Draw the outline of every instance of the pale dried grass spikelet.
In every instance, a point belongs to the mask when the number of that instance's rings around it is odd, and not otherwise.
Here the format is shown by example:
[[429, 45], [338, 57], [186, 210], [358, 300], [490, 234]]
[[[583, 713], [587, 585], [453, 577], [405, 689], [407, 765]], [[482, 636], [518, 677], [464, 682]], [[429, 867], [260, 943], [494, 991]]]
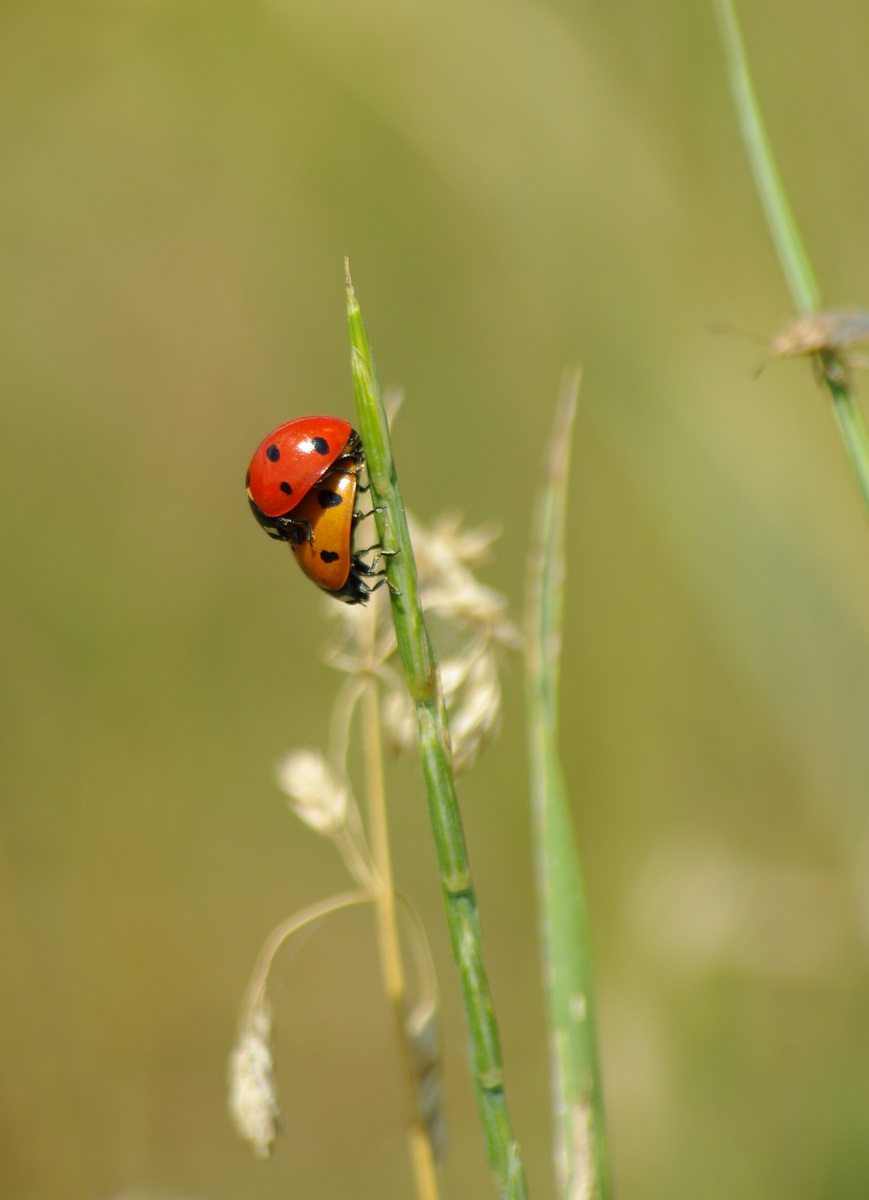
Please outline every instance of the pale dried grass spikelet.
[[450, 722], [454, 769], [457, 774], [468, 772], [496, 734], [500, 725], [501, 703], [501, 690], [494, 653], [487, 651], [478, 656], [471, 664], [466, 674], [460, 700], [454, 704]]
[[289, 796], [290, 807], [301, 820], [318, 833], [331, 837], [340, 830], [345, 823], [349, 799], [349, 788], [330, 766], [321, 753], [307, 749], [298, 749], [288, 753], [281, 761], [276, 772], [277, 784]]
[[420, 535], [422, 539], [419, 550], [420, 572], [424, 573], [428, 568], [430, 559], [432, 563], [440, 560], [443, 569], [450, 570], [456, 564], [471, 568], [489, 560], [491, 547], [501, 534], [501, 527], [493, 522], [471, 529], [461, 527], [463, 518], [459, 512], [445, 513], [436, 519], [430, 530], [425, 529], [414, 518], [410, 517], [410, 525], [414, 538]]
[[461, 530], [459, 516], [450, 514], [443, 517], [429, 530], [411, 518], [410, 525], [419, 573], [421, 597], [425, 608], [461, 628], [478, 630], [495, 643], [509, 649], [520, 649], [521, 636], [507, 615], [507, 602], [504, 596], [479, 582], [469, 568], [484, 561], [494, 540], [499, 536], [499, 528], [492, 524], [472, 530]]
[[[455, 773], [466, 773], [496, 734], [500, 724], [501, 692], [498, 675], [498, 651], [520, 649], [522, 639], [508, 615], [506, 597], [476, 580], [469, 567], [484, 561], [499, 531], [494, 524], [471, 530], [461, 530], [459, 517], [451, 514], [440, 519], [430, 531], [415, 521], [410, 522], [418, 564], [422, 603], [450, 641], [450, 652], [442, 657], [440, 673], [444, 698], [449, 715]], [[384, 721], [394, 746], [407, 750], [415, 744], [415, 713], [405, 690], [400, 685], [390, 688], [384, 710]]]
[[454, 578], [422, 583], [420, 591], [426, 612], [435, 613], [441, 620], [451, 623], [460, 629], [484, 631], [494, 643], [512, 649], [518, 649], [520, 644], [517, 631], [507, 615], [507, 603], [505, 597], [477, 581], [467, 572], [463, 571]]
[[[476, 529], [461, 529], [461, 517], [451, 514], [440, 518], [430, 530], [410, 516], [409, 521], [418, 569], [420, 598], [432, 621], [433, 638], [440, 651], [441, 685], [450, 720], [454, 768], [459, 773], [469, 770], [497, 732], [500, 723], [501, 693], [498, 676], [498, 654], [521, 649], [521, 636], [509, 616], [505, 596], [478, 581], [469, 569], [484, 560], [500, 531], [493, 523]], [[417, 744], [416, 711], [402, 679], [389, 665], [396, 648], [386, 592], [374, 596], [367, 610], [331, 604], [329, 610], [338, 624], [338, 634], [327, 656], [332, 665], [352, 675], [375, 675], [384, 684], [383, 726], [391, 747], [396, 752], [411, 752]], [[367, 640], [359, 636], [365, 619], [374, 621], [374, 634]]]
[[[449, 715], [454, 770], [458, 774], [466, 773], [495, 736], [500, 725], [501, 693], [496, 654], [493, 645], [484, 639], [476, 638], [467, 643], [456, 656], [444, 660], [440, 668], [442, 691]], [[415, 747], [417, 734], [416, 717], [413, 704], [402, 684], [397, 680], [387, 693], [383, 710], [384, 724], [392, 746], [397, 752], [409, 752]]]
[[229, 1111], [237, 1131], [248, 1142], [256, 1156], [264, 1159], [270, 1157], [276, 1136], [279, 1111], [273, 1069], [273, 1058], [271, 1044], [271, 1016], [267, 1004], [261, 1003], [250, 1010], [245, 1023], [239, 1031], [238, 1040], [230, 1058], [229, 1071]]

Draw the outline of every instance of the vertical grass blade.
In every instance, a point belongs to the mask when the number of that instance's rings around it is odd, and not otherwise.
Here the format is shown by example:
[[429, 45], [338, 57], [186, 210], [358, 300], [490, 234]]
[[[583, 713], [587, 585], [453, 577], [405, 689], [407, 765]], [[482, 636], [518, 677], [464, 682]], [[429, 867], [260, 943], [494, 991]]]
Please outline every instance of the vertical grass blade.
[[371, 350], [348, 269], [346, 275], [351, 358], [360, 433], [363, 441], [379, 537], [384, 552], [399, 653], [417, 716], [421, 757], [452, 950], [459, 972], [470, 1042], [471, 1068], [487, 1153], [502, 1200], [528, 1200], [525, 1178], [505, 1099], [500, 1044], [484, 959], [480, 923], [454, 784], [448, 724], [435, 660], [419, 599], [414, 558], [393, 459], [387, 421]]
[[727, 63], [730, 83], [743, 141], [780, 264], [786, 276], [794, 304], [799, 312], [807, 314], [817, 310], [820, 300], [820, 292], [805, 250], [776, 164], [765, 128], [751, 77], [732, 0], [714, 0]]
[[[820, 304], [820, 293], [791, 209], [764, 126], [753, 84], [732, 0], [714, 0], [735, 105], [742, 137], [770, 232], [796, 309], [802, 314], [813, 314]], [[835, 418], [865, 505], [869, 511], [869, 435], [862, 414], [847, 378], [829, 370], [827, 357], [820, 355], [821, 373], [831, 393]]]
[[526, 666], [531, 796], [544, 980], [548, 1003], [557, 1186], [560, 1200], [609, 1200], [610, 1186], [596, 1026], [596, 1013], [589, 924], [580, 863], [558, 751], [560, 654], [565, 573], [564, 535], [570, 446], [580, 375], [576, 371], [566, 380], [558, 403], [546, 465], [546, 475], [533, 532], [528, 574]]

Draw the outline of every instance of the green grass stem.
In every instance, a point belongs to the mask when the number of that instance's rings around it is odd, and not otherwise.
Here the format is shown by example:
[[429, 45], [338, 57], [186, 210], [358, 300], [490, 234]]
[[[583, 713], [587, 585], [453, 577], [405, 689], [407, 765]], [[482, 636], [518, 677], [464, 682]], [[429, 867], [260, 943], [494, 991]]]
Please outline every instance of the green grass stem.
[[786, 276], [793, 303], [801, 314], [816, 312], [820, 303], [820, 293], [774, 158], [751, 77], [732, 0], [714, 0], [728, 69], [730, 84], [743, 140], [752, 172], [780, 264]]
[[564, 538], [571, 436], [580, 377], [577, 370], [566, 379], [558, 402], [546, 464], [546, 474], [533, 531], [529, 560], [526, 641], [526, 670], [532, 815], [544, 978], [549, 1013], [556, 1176], [560, 1200], [608, 1200], [611, 1194], [597, 1038], [595, 997], [590, 932], [582, 875], [559, 753], [559, 684], [565, 568]]
[[[796, 309], [802, 314], [816, 313], [820, 303], [820, 292], [790, 206], [763, 122], [732, 0], [714, 0], [728, 69], [730, 83], [742, 137], [770, 232]], [[869, 433], [847, 377], [828, 369], [830, 364], [822, 354], [820, 361], [821, 373], [831, 393], [835, 418], [865, 505], [869, 511]]]
[[360, 432], [364, 446], [379, 538], [384, 551], [399, 652], [417, 716], [421, 757], [452, 950], [459, 972], [469, 1034], [472, 1076], [483, 1129], [487, 1154], [502, 1200], [527, 1200], [525, 1176], [505, 1100], [500, 1043], [484, 959], [480, 922], [453, 777], [448, 723], [435, 660], [419, 598], [414, 558], [394, 465], [386, 413], [361, 312], [347, 267], [346, 276], [351, 358]]
[[826, 375], [826, 381], [831, 393], [837, 422], [867, 510], [869, 510], [869, 433], [853, 392], [849, 385]]

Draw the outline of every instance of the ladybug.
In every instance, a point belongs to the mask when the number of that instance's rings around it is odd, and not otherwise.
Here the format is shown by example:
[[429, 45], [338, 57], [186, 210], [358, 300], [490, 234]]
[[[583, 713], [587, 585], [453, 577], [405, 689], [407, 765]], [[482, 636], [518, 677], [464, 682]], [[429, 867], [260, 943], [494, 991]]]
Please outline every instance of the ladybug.
[[378, 547], [354, 551], [354, 533], [362, 514], [354, 510], [358, 491], [363, 490], [359, 482], [359, 472], [364, 466], [364, 454], [358, 433], [344, 420], [324, 415], [296, 419], [280, 426], [261, 442], [252, 458], [245, 483], [252, 514], [270, 537], [288, 543], [305, 574], [331, 595], [349, 604], [364, 603], [386, 578], [369, 587], [365, 576], [384, 576], [363, 561], [362, 555]]
[[352, 454], [338, 460], [333, 469], [312, 488], [290, 516], [297, 522], [298, 538], [291, 541], [292, 550], [301, 568], [310, 579], [334, 597], [350, 604], [366, 603], [371, 594], [386, 580], [382, 577], [372, 588], [365, 580], [364, 576], [381, 575], [363, 560], [362, 555], [375, 547], [355, 552], [353, 545], [355, 528], [362, 515], [354, 510], [358, 487], [359, 462]]
[[278, 540], [297, 541], [300, 529], [310, 541], [311, 531], [304, 518], [295, 519], [291, 514], [318, 481], [322, 479], [339, 458], [348, 457], [360, 465], [365, 461], [359, 436], [349, 423], [339, 418], [327, 416], [311, 416], [290, 421], [280, 426], [260, 443], [253, 455], [246, 478], [248, 497], [254, 516], [270, 536]]

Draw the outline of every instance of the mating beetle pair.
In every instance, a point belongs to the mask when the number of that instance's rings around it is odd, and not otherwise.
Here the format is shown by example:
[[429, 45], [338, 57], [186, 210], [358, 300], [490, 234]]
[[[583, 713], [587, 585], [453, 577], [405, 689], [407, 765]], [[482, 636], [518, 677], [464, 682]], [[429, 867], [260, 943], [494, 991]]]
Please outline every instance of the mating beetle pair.
[[[386, 578], [363, 560], [363, 555], [377, 546], [355, 551], [353, 542], [356, 525], [366, 515], [354, 510], [358, 493], [368, 489], [359, 484], [359, 473], [365, 466], [364, 453], [358, 433], [343, 419], [326, 416], [312, 416], [289, 421], [272, 432], [257, 447], [247, 472], [246, 485], [252, 513], [271, 538], [289, 543], [304, 573], [331, 595], [349, 604], [365, 603]], [[379, 582], [370, 587], [366, 580], [372, 576], [380, 576]]]

